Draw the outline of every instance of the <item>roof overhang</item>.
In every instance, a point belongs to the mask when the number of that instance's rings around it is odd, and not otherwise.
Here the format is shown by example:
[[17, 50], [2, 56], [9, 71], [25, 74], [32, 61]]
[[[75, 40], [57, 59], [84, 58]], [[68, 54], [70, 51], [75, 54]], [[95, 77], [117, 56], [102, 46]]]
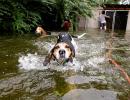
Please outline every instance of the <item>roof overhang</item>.
[[113, 10], [116, 11], [114, 10], [121, 11], [129, 11], [130, 9], [130, 5], [125, 5], [113, 4], [105, 4], [104, 6], [103, 4], [103, 9], [106, 10]]

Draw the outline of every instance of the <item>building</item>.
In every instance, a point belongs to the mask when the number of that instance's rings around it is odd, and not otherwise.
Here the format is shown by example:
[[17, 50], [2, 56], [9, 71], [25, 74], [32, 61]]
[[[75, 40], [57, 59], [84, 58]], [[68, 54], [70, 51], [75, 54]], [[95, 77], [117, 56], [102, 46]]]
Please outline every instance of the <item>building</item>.
[[[106, 12], [106, 15], [110, 16], [110, 19], [106, 19], [107, 21], [107, 27], [108, 29], [112, 29], [113, 27], [114, 31], [117, 30], [122, 30], [126, 32], [130, 32], [130, 5], [118, 5], [112, 4], [114, 5], [107, 4], [102, 8], [98, 8], [93, 10], [93, 17], [91, 18], [86, 18], [80, 17], [79, 26], [78, 25], [79, 29], [95, 28], [98, 28], [98, 21], [99, 13], [103, 10], [107, 11]], [[114, 20], [115, 18], [115, 22]]]

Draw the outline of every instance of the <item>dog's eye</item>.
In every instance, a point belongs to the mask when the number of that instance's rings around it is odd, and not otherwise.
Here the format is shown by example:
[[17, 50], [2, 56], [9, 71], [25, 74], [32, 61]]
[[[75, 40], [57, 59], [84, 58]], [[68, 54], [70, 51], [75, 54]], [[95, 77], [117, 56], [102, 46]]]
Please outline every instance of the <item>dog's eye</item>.
[[67, 44], [65, 47], [66, 48], [70, 48]]
[[59, 47], [60, 46], [55, 46], [55, 49], [58, 49]]

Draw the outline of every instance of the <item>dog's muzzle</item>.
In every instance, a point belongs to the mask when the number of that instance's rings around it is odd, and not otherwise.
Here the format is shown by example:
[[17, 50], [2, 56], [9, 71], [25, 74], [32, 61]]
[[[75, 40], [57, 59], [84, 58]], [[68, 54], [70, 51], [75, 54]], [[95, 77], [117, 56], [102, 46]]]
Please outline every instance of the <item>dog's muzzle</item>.
[[65, 58], [65, 55], [66, 51], [62, 49], [63, 50], [59, 50], [60, 59], [61, 58]]

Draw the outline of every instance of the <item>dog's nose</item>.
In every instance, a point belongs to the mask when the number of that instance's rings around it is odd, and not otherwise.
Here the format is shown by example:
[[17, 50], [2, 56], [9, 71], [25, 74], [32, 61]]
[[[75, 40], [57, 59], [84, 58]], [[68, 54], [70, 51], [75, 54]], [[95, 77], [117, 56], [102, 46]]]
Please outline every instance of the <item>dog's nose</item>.
[[61, 55], [65, 54], [65, 50], [59, 50], [59, 54]]

